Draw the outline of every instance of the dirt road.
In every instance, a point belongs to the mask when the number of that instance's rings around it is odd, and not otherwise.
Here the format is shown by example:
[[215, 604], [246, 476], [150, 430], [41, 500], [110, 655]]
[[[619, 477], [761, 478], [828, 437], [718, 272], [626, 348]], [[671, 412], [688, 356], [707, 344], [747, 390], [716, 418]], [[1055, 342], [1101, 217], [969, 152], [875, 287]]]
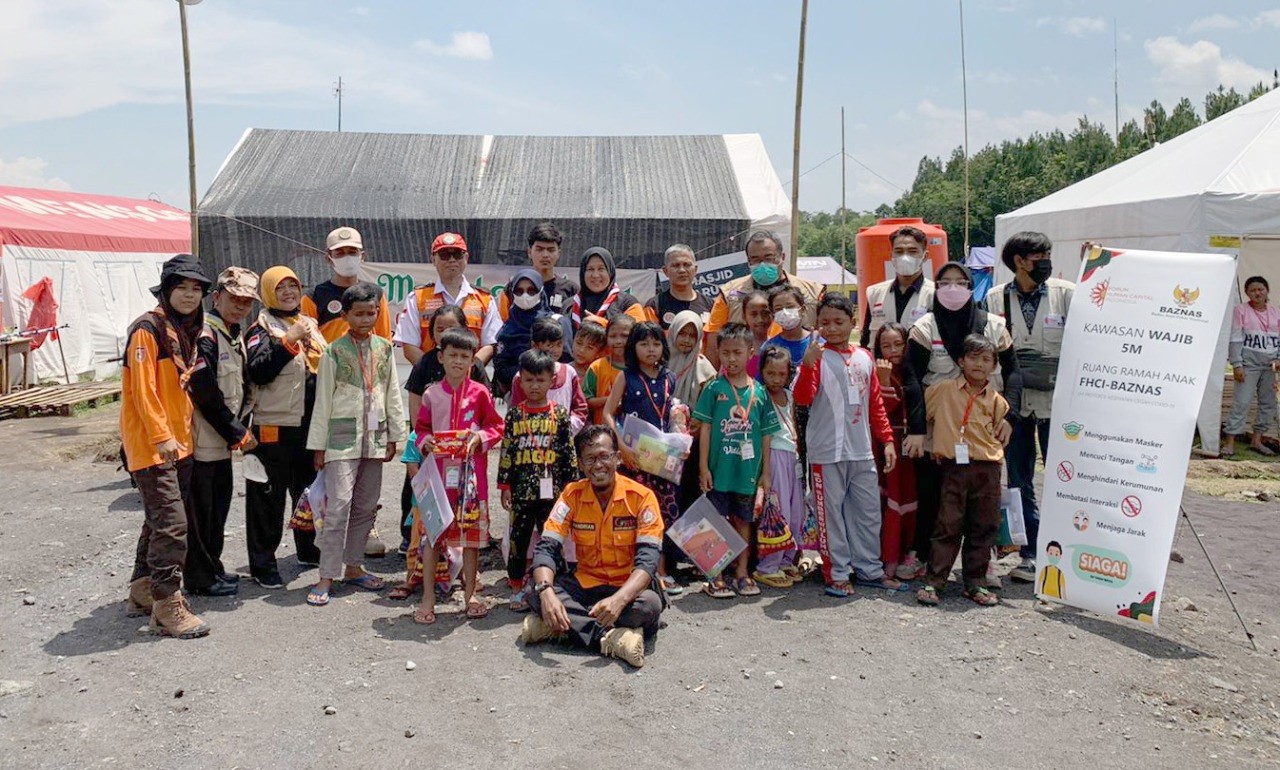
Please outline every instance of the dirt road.
[[[1272, 767], [1280, 757], [1280, 604], [1273, 577], [1280, 514], [1274, 504], [1228, 502], [1188, 494], [1187, 506], [1262, 651], [1254, 654], [1189, 531], [1182, 526], [1175, 546], [1186, 562], [1171, 564], [1162, 629], [1155, 633], [1068, 609], [1038, 609], [1028, 587], [1009, 587], [1003, 606], [988, 611], [949, 595], [939, 611], [919, 607], [909, 598], [866, 589], [850, 603], [827, 599], [815, 583], [751, 600], [718, 601], [692, 594], [675, 601], [648, 665], [636, 672], [617, 662], [552, 647], [524, 648], [516, 642], [519, 618], [500, 604], [506, 589], [489, 591], [499, 606], [484, 620], [468, 624], [449, 614], [429, 629], [412, 624], [409, 606], [348, 589], [323, 610], [305, 606], [303, 595], [315, 572], [299, 572], [289, 544], [283, 548], [287, 591], [267, 592], [246, 581], [237, 599], [194, 599], [195, 607], [215, 628], [204, 640], [181, 642], [147, 636], [121, 609], [141, 517], [139, 500], [122, 473], [81, 456], [112, 415], [76, 419], [0, 423], [0, 445], [17, 455], [0, 479], [0, 693], [0, 731], [0, 768], [102, 767], [514, 767], [657, 766], [1035, 768]], [[245, 570], [242, 498], [236, 498], [226, 550], [228, 566]], [[396, 578], [404, 562], [394, 557], [368, 562], [373, 572]], [[384, 501], [395, 507], [400, 476], [387, 472]], [[1175, 610], [1177, 597], [1189, 598], [1196, 610]], [[492, 567], [483, 577], [490, 586], [501, 578]]]

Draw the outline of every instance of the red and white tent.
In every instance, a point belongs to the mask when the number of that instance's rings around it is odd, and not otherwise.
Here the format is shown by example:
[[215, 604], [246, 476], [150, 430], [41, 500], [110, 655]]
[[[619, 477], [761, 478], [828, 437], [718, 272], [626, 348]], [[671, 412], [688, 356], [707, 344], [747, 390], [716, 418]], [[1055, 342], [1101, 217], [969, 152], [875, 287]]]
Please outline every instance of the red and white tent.
[[[116, 371], [119, 365], [108, 361], [122, 354], [128, 324], [136, 316], [156, 305], [149, 289], [158, 283], [161, 266], [167, 258], [190, 250], [190, 219], [187, 212], [153, 201], [28, 188], [0, 187], [0, 322], [6, 330], [25, 328], [32, 304], [22, 293], [46, 277], [51, 279], [58, 308], [57, 323], [70, 325], [60, 333], [67, 364], [73, 378], [88, 372], [100, 378]], [[38, 378], [61, 378], [63, 370], [57, 344], [49, 341], [32, 354], [33, 370]]]

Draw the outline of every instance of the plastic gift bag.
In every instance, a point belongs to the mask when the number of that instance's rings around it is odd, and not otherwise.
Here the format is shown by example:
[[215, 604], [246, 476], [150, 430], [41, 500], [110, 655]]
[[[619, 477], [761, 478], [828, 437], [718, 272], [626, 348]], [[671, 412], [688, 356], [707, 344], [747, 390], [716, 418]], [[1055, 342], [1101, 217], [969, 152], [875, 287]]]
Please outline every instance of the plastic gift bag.
[[997, 544], [1001, 546], [1024, 546], [1028, 544], [1028, 538], [1023, 517], [1022, 498], [1020, 488], [1004, 488], [1001, 493], [1000, 503], [1001, 511], [1001, 518]]
[[327, 496], [325, 490], [325, 475], [322, 468], [300, 497], [288, 525], [289, 529], [305, 532], [318, 532], [322, 528], [324, 517], [327, 507]]
[[667, 534], [671, 539], [709, 579], [715, 579], [748, 545], [704, 494], [668, 529]]
[[757, 552], [760, 559], [770, 554], [786, 550], [794, 546], [795, 542], [777, 495], [771, 489], [764, 499], [762, 511], [757, 523]]

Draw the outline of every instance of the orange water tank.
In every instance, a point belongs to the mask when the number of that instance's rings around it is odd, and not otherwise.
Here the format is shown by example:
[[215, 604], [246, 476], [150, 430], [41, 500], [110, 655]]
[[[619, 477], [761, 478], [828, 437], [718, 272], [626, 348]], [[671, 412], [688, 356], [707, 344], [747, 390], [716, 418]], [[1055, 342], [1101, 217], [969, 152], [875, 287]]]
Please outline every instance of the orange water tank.
[[930, 279], [948, 260], [946, 232], [940, 226], [926, 223], [920, 218], [887, 218], [878, 220], [877, 225], [860, 228], [855, 241], [858, 288], [859, 324], [866, 306], [866, 287], [885, 280], [893, 275], [891, 263], [892, 247], [889, 237], [898, 228], [909, 225], [924, 232], [927, 239], [927, 249], [930, 264], [925, 267], [925, 276]]

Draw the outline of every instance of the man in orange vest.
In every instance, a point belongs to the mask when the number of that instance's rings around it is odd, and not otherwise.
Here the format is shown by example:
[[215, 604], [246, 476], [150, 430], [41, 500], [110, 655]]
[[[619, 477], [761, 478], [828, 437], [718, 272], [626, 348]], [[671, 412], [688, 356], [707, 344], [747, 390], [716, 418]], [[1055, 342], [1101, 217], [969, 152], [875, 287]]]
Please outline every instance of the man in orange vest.
[[469, 258], [468, 247], [462, 235], [454, 233], [443, 233], [435, 238], [432, 244], [430, 257], [438, 277], [434, 283], [416, 288], [406, 300], [397, 318], [392, 340], [402, 348], [406, 359], [413, 365], [435, 346], [429, 331], [430, 317], [440, 307], [449, 304], [461, 307], [467, 319], [467, 326], [480, 342], [475, 358], [484, 367], [493, 356], [497, 335], [502, 323], [496, 303], [489, 294], [470, 285], [464, 274]]

